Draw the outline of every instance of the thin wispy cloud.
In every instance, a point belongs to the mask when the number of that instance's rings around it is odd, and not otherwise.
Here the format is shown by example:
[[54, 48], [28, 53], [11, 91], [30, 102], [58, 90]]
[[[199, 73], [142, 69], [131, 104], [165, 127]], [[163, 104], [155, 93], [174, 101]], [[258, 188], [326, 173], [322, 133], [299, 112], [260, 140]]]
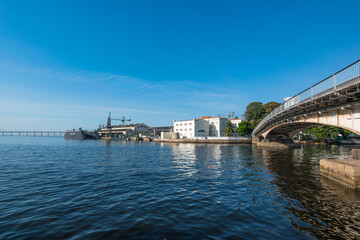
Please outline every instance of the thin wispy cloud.
[[9, 70], [40, 76], [59, 81], [76, 82], [86, 85], [95, 85], [100, 87], [98, 89], [105, 88], [124, 93], [133, 94], [141, 94], [142, 97], [160, 97], [175, 98], [182, 97], [181, 102], [188, 102], [196, 104], [195, 101], [200, 101], [206, 105], [208, 101], [214, 98], [221, 100], [235, 102], [245, 98], [247, 96], [238, 89], [234, 90], [234, 86], [229, 87], [227, 86], [223, 87], [219, 84], [213, 86], [209, 84], [185, 80], [173, 82], [169, 81], [160, 82], [154, 82], [130, 76], [100, 72], [82, 71], [61, 71], [51, 70], [47, 68], [43, 68], [29, 67], [24, 65], [18, 66], [15, 64], [8, 64], [0, 63], [0, 69], [5, 67]]
[[[240, 103], [247, 97], [235, 89], [219, 84], [212, 85], [187, 80], [181, 81], [170, 81], [156, 82], [126, 75], [98, 72], [44, 68], [1, 61], [0, 66], [0, 78], [5, 72], [15, 78], [28, 79], [27, 86], [17, 85], [19, 94], [14, 95], [10, 94], [0, 97], [0, 106], [2, 110], [0, 123], [11, 122], [15, 124], [30, 122], [58, 122], [64, 128], [69, 128], [72, 120], [78, 125], [85, 126], [95, 125], [104, 119], [109, 111], [122, 114], [143, 122], [147, 122], [151, 125], [171, 125], [174, 119], [183, 119], [214, 114], [226, 111], [238, 111]], [[20, 121], [12, 121], [14, 114]], [[33, 91], [41, 94], [31, 95]], [[1, 81], [6, 82], [5, 78]]]

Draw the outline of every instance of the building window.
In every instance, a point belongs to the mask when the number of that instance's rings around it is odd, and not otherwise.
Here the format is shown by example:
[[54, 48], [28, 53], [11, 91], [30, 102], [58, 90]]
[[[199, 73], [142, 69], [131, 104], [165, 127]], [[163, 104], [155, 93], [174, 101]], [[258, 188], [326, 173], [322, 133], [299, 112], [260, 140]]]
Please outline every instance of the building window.
[[183, 129], [180, 129], [181, 132]]
[[188, 123], [183, 124], [186, 126], [187, 124]]
[[189, 125], [192, 125], [192, 123], [189, 123]]
[[179, 125], [182, 126], [182, 123]]
[[193, 128], [189, 128], [189, 131], [193, 130], [191, 129]]
[[186, 127], [184, 130], [185, 131], [187, 131]]
[[175, 125], [178, 126], [178, 124]]

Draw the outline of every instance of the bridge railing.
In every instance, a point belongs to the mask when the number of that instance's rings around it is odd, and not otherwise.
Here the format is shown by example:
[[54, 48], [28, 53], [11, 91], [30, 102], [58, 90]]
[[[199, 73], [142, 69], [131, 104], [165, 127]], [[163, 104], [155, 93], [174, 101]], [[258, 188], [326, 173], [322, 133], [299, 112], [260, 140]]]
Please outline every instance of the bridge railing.
[[266, 116], [257, 126], [254, 130], [253, 134], [257, 132], [267, 121], [279, 114], [285, 111], [293, 108], [299, 105], [319, 98], [335, 92], [345, 88], [354, 84], [360, 82], [360, 60], [359, 60], [337, 72], [303, 91], [288, 99], [281, 104]]

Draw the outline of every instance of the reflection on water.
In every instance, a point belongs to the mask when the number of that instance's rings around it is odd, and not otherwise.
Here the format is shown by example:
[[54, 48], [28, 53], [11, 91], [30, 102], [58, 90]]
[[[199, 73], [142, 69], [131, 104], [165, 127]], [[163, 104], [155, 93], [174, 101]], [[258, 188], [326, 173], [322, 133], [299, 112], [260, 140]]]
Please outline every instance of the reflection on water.
[[222, 150], [220, 145], [213, 145], [205, 146], [207, 145], [182, 144], [172, 144], [172, 156], [174, 168], [184, 173], [184, 176], [194, 177], [194, 175], [200, 170], [200, 177], [205, 178], [207, 177], [212, 178], [217, 176], [221, 174], [221, 166]]
[[280, 192], [284, 194], [288, 203], [287, 210], [293, 214], [288, 217], [293, 226], [304, 233], [309, 233], [314, 236], [325, 239], [334, 238], [341, 238], [348, 239], [360, 236], [360, 194], [352, 190], [325, 178], [319, 174], [319, 158], [348, 158], [351, 154], [351, 148], [339, 146], [305, 146], [301, 149], [294, 149], [278, 150], [266, 149], [256, 150], [260, 151], [266, 159], [267, 167], [276, 177], [272, 182], [279, 186]]
[[163, 239], [306, 239], [310, 238], [327, 239], [352, 239], [358, 237], [360, 232], [360, 194], [321, 177], [319, 173], [319, 158], [342, 158], [351, 155], [351, 147], [335, 146], [305, 146], [300, 149], [286, 149], [278, 150], [246, 145], [207, 144], [160, 144], [140, 142], [69, 141], [59, 138], [50, 138], [2, 137], [0, 141], [0, 213], [0, 239], [40, 238], [45, 239]]

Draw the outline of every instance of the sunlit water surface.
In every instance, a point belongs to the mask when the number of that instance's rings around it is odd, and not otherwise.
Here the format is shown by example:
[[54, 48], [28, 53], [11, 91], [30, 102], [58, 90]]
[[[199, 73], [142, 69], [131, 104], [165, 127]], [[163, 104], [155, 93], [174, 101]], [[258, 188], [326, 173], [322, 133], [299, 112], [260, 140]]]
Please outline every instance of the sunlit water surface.
[[360, 195], [319, 176], [319, 160], [324, 157], [338, 158], [351, 155], [351, 147], [333, 146], [313, 146], [287, 150], [262, 149], [249, 145], [224, 145], [168, 144], [132, 142], [79, 141], [65, 140], [60, 137], [0, 137], [0, 239], [186, 239], [335, 239], [350, 239], [360, 236]]

